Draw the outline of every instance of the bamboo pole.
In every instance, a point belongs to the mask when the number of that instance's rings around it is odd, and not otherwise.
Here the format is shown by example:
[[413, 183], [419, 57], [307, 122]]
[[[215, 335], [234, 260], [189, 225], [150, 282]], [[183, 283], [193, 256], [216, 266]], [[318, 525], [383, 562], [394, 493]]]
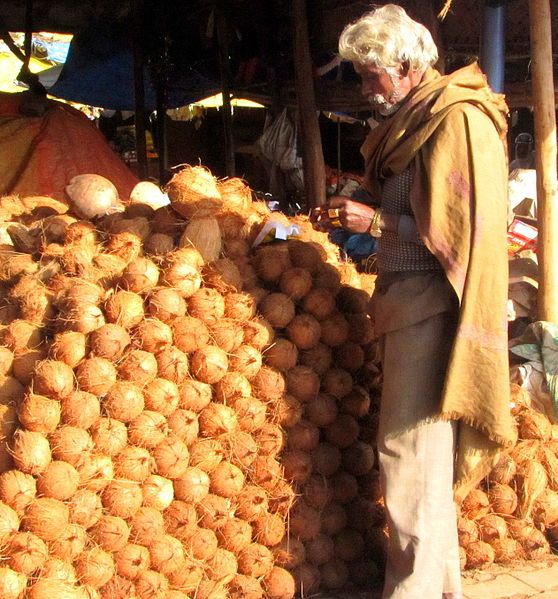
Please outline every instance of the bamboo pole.
[[539, 282], [538, 305], [538, 320], [558, 323], [558, 194], [557, 171], [556, 118], [553, 74], [550, 0], [529, 0], [529, 10], [532, 68], [532, 78], [535, 130], [537, 185], [538, 225], [539, 230], [538, 239]]
[[313, 77], [312, 62], [310, 52], [306, 6], [306, 0], [293, 0], [294, 49], [296, 80], [297, 100], [301, 133], [302, 149], [307, 205], [311, 207], [325, 204], [326, 199], [325, 186], [325, 169], [321, 137], [316, 109], [316, 104]]

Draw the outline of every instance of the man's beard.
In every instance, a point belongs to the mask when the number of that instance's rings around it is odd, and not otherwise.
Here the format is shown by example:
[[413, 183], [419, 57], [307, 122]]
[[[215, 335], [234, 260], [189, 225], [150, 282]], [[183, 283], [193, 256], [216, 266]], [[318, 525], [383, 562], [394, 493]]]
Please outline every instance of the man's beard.
[[383, 94], [375, 94], [368, 98], [373, 107], [378, 110], [379, 114], [383, 116], [390, 116], [398, 110], [405, 97], [398, 82], [395, 77], [390, 74], [390, 78], [393, 88], [389, 96], [387, 97]]

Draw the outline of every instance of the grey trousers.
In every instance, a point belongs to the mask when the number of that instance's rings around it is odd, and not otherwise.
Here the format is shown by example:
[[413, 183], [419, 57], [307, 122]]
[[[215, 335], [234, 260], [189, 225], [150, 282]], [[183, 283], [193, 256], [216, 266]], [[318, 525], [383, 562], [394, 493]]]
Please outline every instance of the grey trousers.
[[385, 333], [381, 338], [384, 383], [382, 391], [378, 445], [381, 478], [386, 506], [389, 532], [388, 551], [383, 599], [437, 599], [461, 596], [461, 582], [455, 505], [452, 490], [454, 470], [455, 436], [455, 423], [436, 420], [450, 349], [455, 332], [455, 316], [453, 312], [443, 312], [411, 326]]

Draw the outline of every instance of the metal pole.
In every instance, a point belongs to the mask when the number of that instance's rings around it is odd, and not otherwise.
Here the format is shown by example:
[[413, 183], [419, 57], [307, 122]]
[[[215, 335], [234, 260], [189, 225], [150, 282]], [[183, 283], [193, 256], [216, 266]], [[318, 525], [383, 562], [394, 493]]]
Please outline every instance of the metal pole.
[[487, 0], [484, 10], [484, 19], [483, 32], [481, 44], [481, 67], [487, 76], [489, 84], [494, 91], [500, 93], [504, 92], [505, 54], [505, 0]]

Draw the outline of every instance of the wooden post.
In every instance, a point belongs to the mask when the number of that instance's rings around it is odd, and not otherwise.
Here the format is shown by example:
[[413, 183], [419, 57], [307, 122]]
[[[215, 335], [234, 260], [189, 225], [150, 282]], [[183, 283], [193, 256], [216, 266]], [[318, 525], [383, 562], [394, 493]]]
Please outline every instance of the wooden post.
[[137, 175], [140, 180], [147, 180], [148, 173], [145, 120], [146, 116], [145, 105], [144, 70], [144, 64], [142, 46], [142, 42], [143, 4], [142, 0], [134, 0], [132, 4], [133, 16], [133, 57], [134, 87], [134, 105], [135, 113], [134, 117], [137, 167]]
[[223, 7], [219, 6], [215, 12], [221, 81], [222, 99], [222, 114], [224, 130], [225, 152], [225, 165], [226, 175], [230, 177], [235, 177], [235, 160], [233, 134], [230, 83], [229, 49], [228, 46], [228, 29]]
[[534, 107], [536, 168], [537, 174], [538, 236], [539, 287], [538, 302], [538, 320], [558, 323], [558, 194], [557, 171], [556, 119], [553, 73], [550, 0], [529, 0], [529, 11], [532, 67], [532, 86]]
[[316, 106], [312, 64], [308, 34], [306, 0], [293, 0], [294, 50], [296, 82], [297, 100], [301, 133], [302, 151], [307, 208], [326, 204], [325, 169], [321, 137]]

